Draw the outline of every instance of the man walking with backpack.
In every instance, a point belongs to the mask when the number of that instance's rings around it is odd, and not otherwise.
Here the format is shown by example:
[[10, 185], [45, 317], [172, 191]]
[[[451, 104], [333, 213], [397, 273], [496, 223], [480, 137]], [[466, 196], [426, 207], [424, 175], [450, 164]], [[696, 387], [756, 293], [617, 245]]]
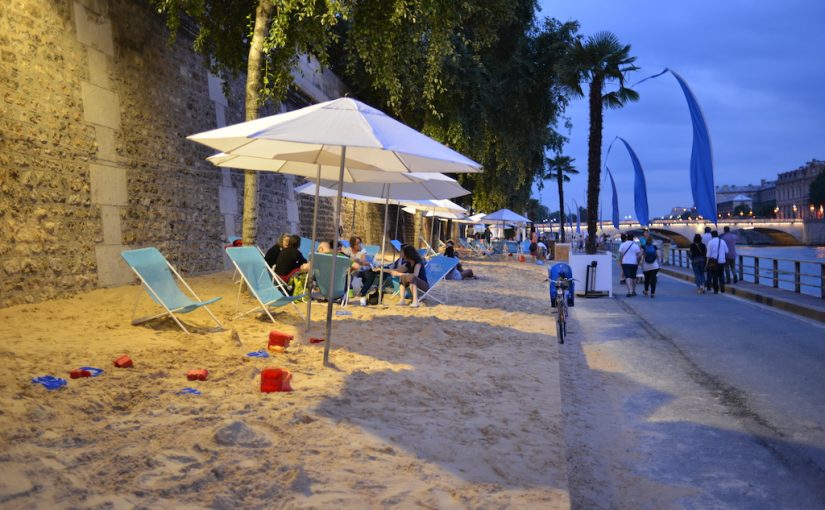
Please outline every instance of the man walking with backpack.
[[737, 241], [737, 235], [731, 231], [729, 226], [724, 226], [724, 232], [721, 237], [724, 241], [727, 247], [726, 262], [724, 267], [725, 279], [725, 284], [731, 284], [731, 274], [733, 278], [733, 283], [737, 283], [738, 281], [735, 264], [737, 255], [735, 246]]
[[650, 237], [645, 245], [642, 261], [642, 269], [644, 276], [644, 289], [643, 294], [653, 299], [655, 295], [657, 282], [657, 274], [660, 267], [658, 260], [658, 248], [651, 238]]

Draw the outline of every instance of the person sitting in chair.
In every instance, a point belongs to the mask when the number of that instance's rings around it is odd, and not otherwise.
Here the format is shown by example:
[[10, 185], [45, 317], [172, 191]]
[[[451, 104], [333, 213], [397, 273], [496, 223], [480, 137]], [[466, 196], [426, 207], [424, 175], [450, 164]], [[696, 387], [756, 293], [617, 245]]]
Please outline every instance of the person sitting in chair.
[[289, 285], [289, 281], [297, 276], [301, 273], [306, 273], [309, 269], [309, 264], [299, 249], [300, 243], [300, 237], [296, 235], [286, 236], [286, 246], [279, 251], [274, 268], [274, 272], [285, 282], [290, 286], [290, 289], [294, 289], [294, 285]]
[[282, 249], [287, 247], [289, 238], [289, 234], [283, 233], [285, 234], [281, 234], [276, 242], [266, 253], [264, 257], [267, 264], [272, 269], [275, 265], [279, 254]]
[[399, 305], [406, 305], [405, 299], [407, 288], [411, 288], [412, 298], [409, 307], [419, 307], [418, 291], [428, 291], [430, 287], [428, 283], [424, 266], [424, 262], [418, 251], [412, 246], [406, 245], [402, 247], [402, 257], [409, 268], [409, 272], [404, 272], [396, 270], [392, 270], [388, 271], [391, 275], [399, 277], [401, 289], [401, 298]]
[[[475, 278], [472, 270], [463, 268], [460, 262], [456, 265], [455, 269], [460, 275], [462, 279]], [[454, 258], [458, 259], [452, 239], [448, 239], [446, 243], [444, 254], [447, 257]], [[460, 279], [458, 278], [451, 278], [448, 274], [448, 279]]]

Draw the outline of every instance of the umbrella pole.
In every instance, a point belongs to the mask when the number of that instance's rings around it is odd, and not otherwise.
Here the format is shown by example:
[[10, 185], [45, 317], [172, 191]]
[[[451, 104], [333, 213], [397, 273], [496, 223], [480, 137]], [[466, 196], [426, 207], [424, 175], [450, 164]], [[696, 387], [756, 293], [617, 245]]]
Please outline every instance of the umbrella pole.
[[[337, 254], [337, 250], [333, 248], [331, 271], [327, 300], [326, 329], [326, 334], [323, 361], [323, 366], [329, 366], [329, 352], [331, 343], [332, 321], [333, 301], [332, 297], [334, 289], [335, 280], [336, 262], [338, 258]], [[335, 239], [337, 242], [340, 223], [340, 212], [342, 200], [342, 191], [346, 154], [346, 146], [342, 146], [337, 195], [334, 212], [336, 234]]]
[[434, 252], [434, 249], [432, 247], [435, 228], [435, 223], [436, 219], [435, 212], [435, 208], [434, 206], [432, 210], [431, 225], [431, 231], [429, 240], [428, 245], [431, 252]]
[[382, 260], [379, 266], [379, 304], [382, 304], [383, 292], [383, 273], [384, 275], [383, 266], [386, 241], [386, 237], [388, 218], [390, 189], [391, 185], [387, 184], [387, 197], [385, 203], [385, 213], [381, 248]]
[[395, 233], [395, 239], [398, 240], [398, 236], [399, 220], [401, 215], [402, 209], [400, 204], [396, 204], [396, 212]]
[[[319, 202], [320, 178], [321, 170], [321, 166], [319, 163], [317, 171], [317, 179], [315, 185], [315, 192], [312, 231], [312, 242], [310, 256], [310, 271], [307, 277], [307, 285], [304, 287], [311, 293], [311, 286], [310, 284], [312, 277], [314, 266], [315, 245], [317, 237], [317, 218]], [[311, 320], [311, 309], [312, 301], [311, 296], [307, 300], [306, 320], [305, 331], [309, 331]]]

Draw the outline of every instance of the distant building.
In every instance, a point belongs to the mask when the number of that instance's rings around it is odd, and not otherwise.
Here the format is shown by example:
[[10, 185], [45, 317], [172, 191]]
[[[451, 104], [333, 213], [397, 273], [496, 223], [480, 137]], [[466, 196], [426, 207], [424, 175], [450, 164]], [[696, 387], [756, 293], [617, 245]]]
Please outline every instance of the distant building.
[[[739, 194], [720, 202], [717, 195], [717, 213], [723, 217], [727, 216], [748, 215], [753, 211], [753, 200], [750, 196], [743, 194]], [[738, 214], [736, 210], [740, 206], [740, 211], [745, 214]], [[747, 213], [743, 211], [747, 209]]]
[[776, 205], [776, 187], [777, 181], [770, 181], [764, 179], [757, 185], [750, 184], [746, 185], [725, 185], [716, 187], [716, 192], [717, 212], [720, 214], [732, 213], [738, 204], [745, 205], [746, 199], [750, 199], [748, 206], [756, 215], [764, 216], [768, 216], [772, 214]]
[[820, 173], [825, 170], [825, 162], [814, 159], [798, 169], [779, 174], [776, 183], [776, 199], [777, 217], [786, 219], [815, 217], [816, 211], [810, 210], [809, 192], [811, 184]]

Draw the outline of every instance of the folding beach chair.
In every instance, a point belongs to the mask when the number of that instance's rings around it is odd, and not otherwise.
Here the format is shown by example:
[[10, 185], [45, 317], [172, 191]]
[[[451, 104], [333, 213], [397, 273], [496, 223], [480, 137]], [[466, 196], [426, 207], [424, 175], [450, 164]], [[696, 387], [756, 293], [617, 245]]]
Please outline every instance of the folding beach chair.
[[492, 251], [494, 255], [499, 255], [503, 254], [504, 248], [504, 242], [500, 240], [495, 240], [497, 241], [492, 241], [491, 244]]
[[390, 243], [399, 253], [401, 251], [402, 245], [400, 241], [396, 240], [391, 240]]
[[424, 236], [419, 236], [421, 241], [425, 245], [426, 249], [425, 253], [421, 255], [423, 256], [421, 257], [426, 257], [430, 255], [437, 255], [437, 253], [431, 246], [423, 237]]
[[447, 289], [445, 286], [445, 292], [444, 301], [442, 301], [431, 294], [436, 287], [456, 266], [459, 262], [457, 258], [451, 257], [447, 257], [443, 255], [438, 255], [431, 258], [425, 266], [427, 279], [430, 286], [429, 290], [419, 296], [419, 301], [429, 297], [442, 304], [448, 301], [448, 296]]
[[505, 241], [505, 246], [507, 250], [508, 254], [513, 255], [518, 253], [519, 251], [519, 246], [518, 242], [514, 241]]
[[486, 256], [491, 256], [492, 254], [489, 249], [488, 249], [481, 243], [474, 239], [472, 240], [465, 240], [467, 247], [475, 253], [479, 255]]
[[529, 255], [530, 253], [530, 246], [531, 242], [529, 240], [525, 240], [520, 243], [520, 249], [522, 254]]
[[310, 255], [313, 251], [317, 250], [318, 246], [320, 243], [316, 241], [313, 246], [312, 240], [301, 236], [300, 240], [300, 244], [299, 249], [302, 255], [308, 260]]
[[[137, 325], [169, 314], [184, 332], [190, 333], [177, 317], [176, 313], [183, 314], [191, 312], [201, 307], [205, 309], [222, 330], [222, 325], [207, 306], [221, 299], [217, 297], [206, 301], [202, 301], [174, 268], [155, 247], [124, 251], [120, 254], [130, 268], [136, 273], [152, 300], [164, 308], [165, 312], [154, 316], [134, 319], [138, 304], [137, 299], [132, 317], [132, 324]], [[174, 276], [179, 280], [194, 298], [190, 298], [181, 291], [176, 282]]]
[[[257, 247], [236, 247], [227, 249], [226, 253], [230, 258], [246, 284], [258, 302], [258, 306], [240, 314], [242, 316], [262, 308], [274, 324], [275, 321], [270, 312], [268, 307], [279, 307], [292, 303], [300, 316], [300, 311], [294, 303], [307, 295], [288, 296], [275, 282], [275, 275], [271, 268], [267, 265], [261, 252]], [[239, 306], [242, 285], [239, 288], [236, 303], [236, 313]]]
[[332, 273], [332, 254], [320, 254], [316, 253], [314, 256], [314, 265], [311, 270], [315, 284], [319, 290], [319, 295], [312, 294], [313, 298], [332, 300], [340, 300], [342, 308], [346, 306], [348, 302], [350, 281], [349, 278], [350, 259], [343, 256], [337, 256], [340, 258], [336, 262], [334, 284], [330, 290], [330, 277]]

